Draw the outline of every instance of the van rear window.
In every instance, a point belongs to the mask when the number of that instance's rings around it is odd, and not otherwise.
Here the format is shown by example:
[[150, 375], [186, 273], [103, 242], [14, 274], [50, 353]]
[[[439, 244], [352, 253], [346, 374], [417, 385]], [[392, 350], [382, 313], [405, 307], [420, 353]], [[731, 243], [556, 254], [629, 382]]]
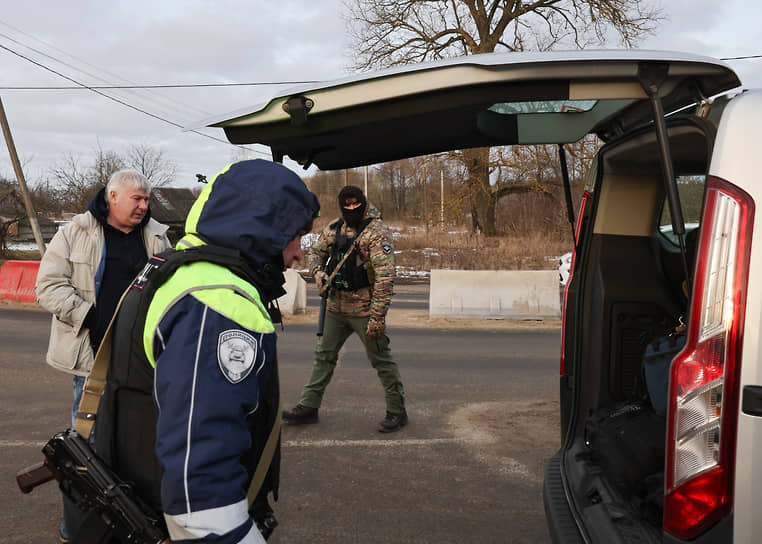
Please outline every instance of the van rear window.
[[564, 113], [585, 112], [594, 108], [598, 102], [597, 100], [565, 100], [561, 101], [541, 101], [509, 102], [495, 103], [488, 109], [493, 112], [501, 114], [518, 114], [541, 113]]
[[[706, 175], [681, 175], [676, 177], [686, 234], [700, 227], [701, 214], [705, 189]], [[658, 232], [668, 241], [675, 246], [679, 246], [679, 242], [673, 230], [668, 200], [665, 196], [659, 221]]]

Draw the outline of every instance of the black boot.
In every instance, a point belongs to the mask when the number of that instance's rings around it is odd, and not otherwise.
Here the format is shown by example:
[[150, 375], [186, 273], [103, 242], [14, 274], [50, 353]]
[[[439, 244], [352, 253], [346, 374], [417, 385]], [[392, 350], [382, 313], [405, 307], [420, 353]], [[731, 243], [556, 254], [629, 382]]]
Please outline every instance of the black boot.
[[394, 414], [387, 411], [384, 419], [379, 424], [379, 431], [385, 433], [394, 432], [399, 430], [408, 423], [408, 417], [406, 411], [400, 414]]
[[304, 406], [298, 403], [291, 411], [284, 410], [282, 413], [282, 418], [284, 423], [293, 424], [312, 424], [318, 422], [318, 409]]

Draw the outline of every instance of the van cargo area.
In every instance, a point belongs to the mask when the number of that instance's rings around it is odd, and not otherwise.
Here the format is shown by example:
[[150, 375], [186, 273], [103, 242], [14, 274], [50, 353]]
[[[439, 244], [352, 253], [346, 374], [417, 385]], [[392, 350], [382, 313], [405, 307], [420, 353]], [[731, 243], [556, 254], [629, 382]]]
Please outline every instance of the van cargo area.
[[[662, 542], [666, 420], [663, 408], [669, 362], [683, 344], [680, 335], [689, 304], [691, 278], [686, 276], [679, 245], [672, 234], [655, 130], [644, 129], [602, 146], [586, 187], [585, 208], [580, 217], [576, 270], [582, 271], [570, 280], [566, 294], [566, 322], [561, 400], [565, 447], [548, 466], [545, 495], [562, 492], [560, 464], [577, 511], [594, 542]], [[705, 118], [690, 116], [668, 121], [669, 143], [676, 177], [682, 184], [684, 212], [688, 224], [685, 246], [690, 271], [694, 263], [704, 183], [716, 127]], [[661, 339], [653, 358], [666, 360], [659, 374], [648, 384], [643, 360], [649, 343]]]

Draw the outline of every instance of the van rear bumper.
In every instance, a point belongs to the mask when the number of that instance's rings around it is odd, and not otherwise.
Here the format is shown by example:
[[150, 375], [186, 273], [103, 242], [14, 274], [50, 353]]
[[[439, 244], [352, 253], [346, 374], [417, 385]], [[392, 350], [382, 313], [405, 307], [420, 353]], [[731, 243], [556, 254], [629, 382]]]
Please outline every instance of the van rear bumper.
[[543, 488], [543, 499], [548, 529], [553, 543], [575, 544], [584, 542], [578, 530], [567, 501], [561, 476], [560, 464], [562, 452], [558, 451], [548, 462], [545, 468], [545, 472]]
[[[543, 487], [543, 499], [547, 525], [553, 544], [583, 544], [584, 540], [580, 532], [573, 516], [566, 497], [561, 474], [561, 465], [562, 451], [558, 451], [546, 464]], [[662, 543], [667, 544], [727, 544], [733, 542], [733, 518], [732, 514], [721, 520], [702, 535], [691, 541], [680, 540], [665, 532], [662, 532]], [[618, 541], [618, 539], [611, 537], [608, 542]], [[599, 525], [598, 529], [603, 530]]]
[[663, 540], [664, 544], [727, 544], [733, 542], [733, 515], [731, 513], [701, 535], [691, 541], [680, 540], [665, 532], [663, 535]]

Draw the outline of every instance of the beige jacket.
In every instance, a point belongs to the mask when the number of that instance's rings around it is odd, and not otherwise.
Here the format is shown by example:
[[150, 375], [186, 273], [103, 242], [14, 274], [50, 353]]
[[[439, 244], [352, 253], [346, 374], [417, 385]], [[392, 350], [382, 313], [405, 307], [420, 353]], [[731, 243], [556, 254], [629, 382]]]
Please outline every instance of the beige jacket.
[[[89, 331], [83, 324], [88, 312], [96, 301], [95, 276], [101, 261], [104, 245], [104, 234], [101, 224], [89, 211], [74, 217], [72, 221], [54, 235], [41, 261], [36, 282], [36, 294], [40, 305], [53, 314], [46, 362], [55, 368], [69, 373], [83, 376], [88, 374], [93, 363], [94, 355], [89, 342]], [[143, 240], [149, 256], [167, 250], [171, 246], [166, 234], [168, 227], [150, 218], [143, 228]]]

